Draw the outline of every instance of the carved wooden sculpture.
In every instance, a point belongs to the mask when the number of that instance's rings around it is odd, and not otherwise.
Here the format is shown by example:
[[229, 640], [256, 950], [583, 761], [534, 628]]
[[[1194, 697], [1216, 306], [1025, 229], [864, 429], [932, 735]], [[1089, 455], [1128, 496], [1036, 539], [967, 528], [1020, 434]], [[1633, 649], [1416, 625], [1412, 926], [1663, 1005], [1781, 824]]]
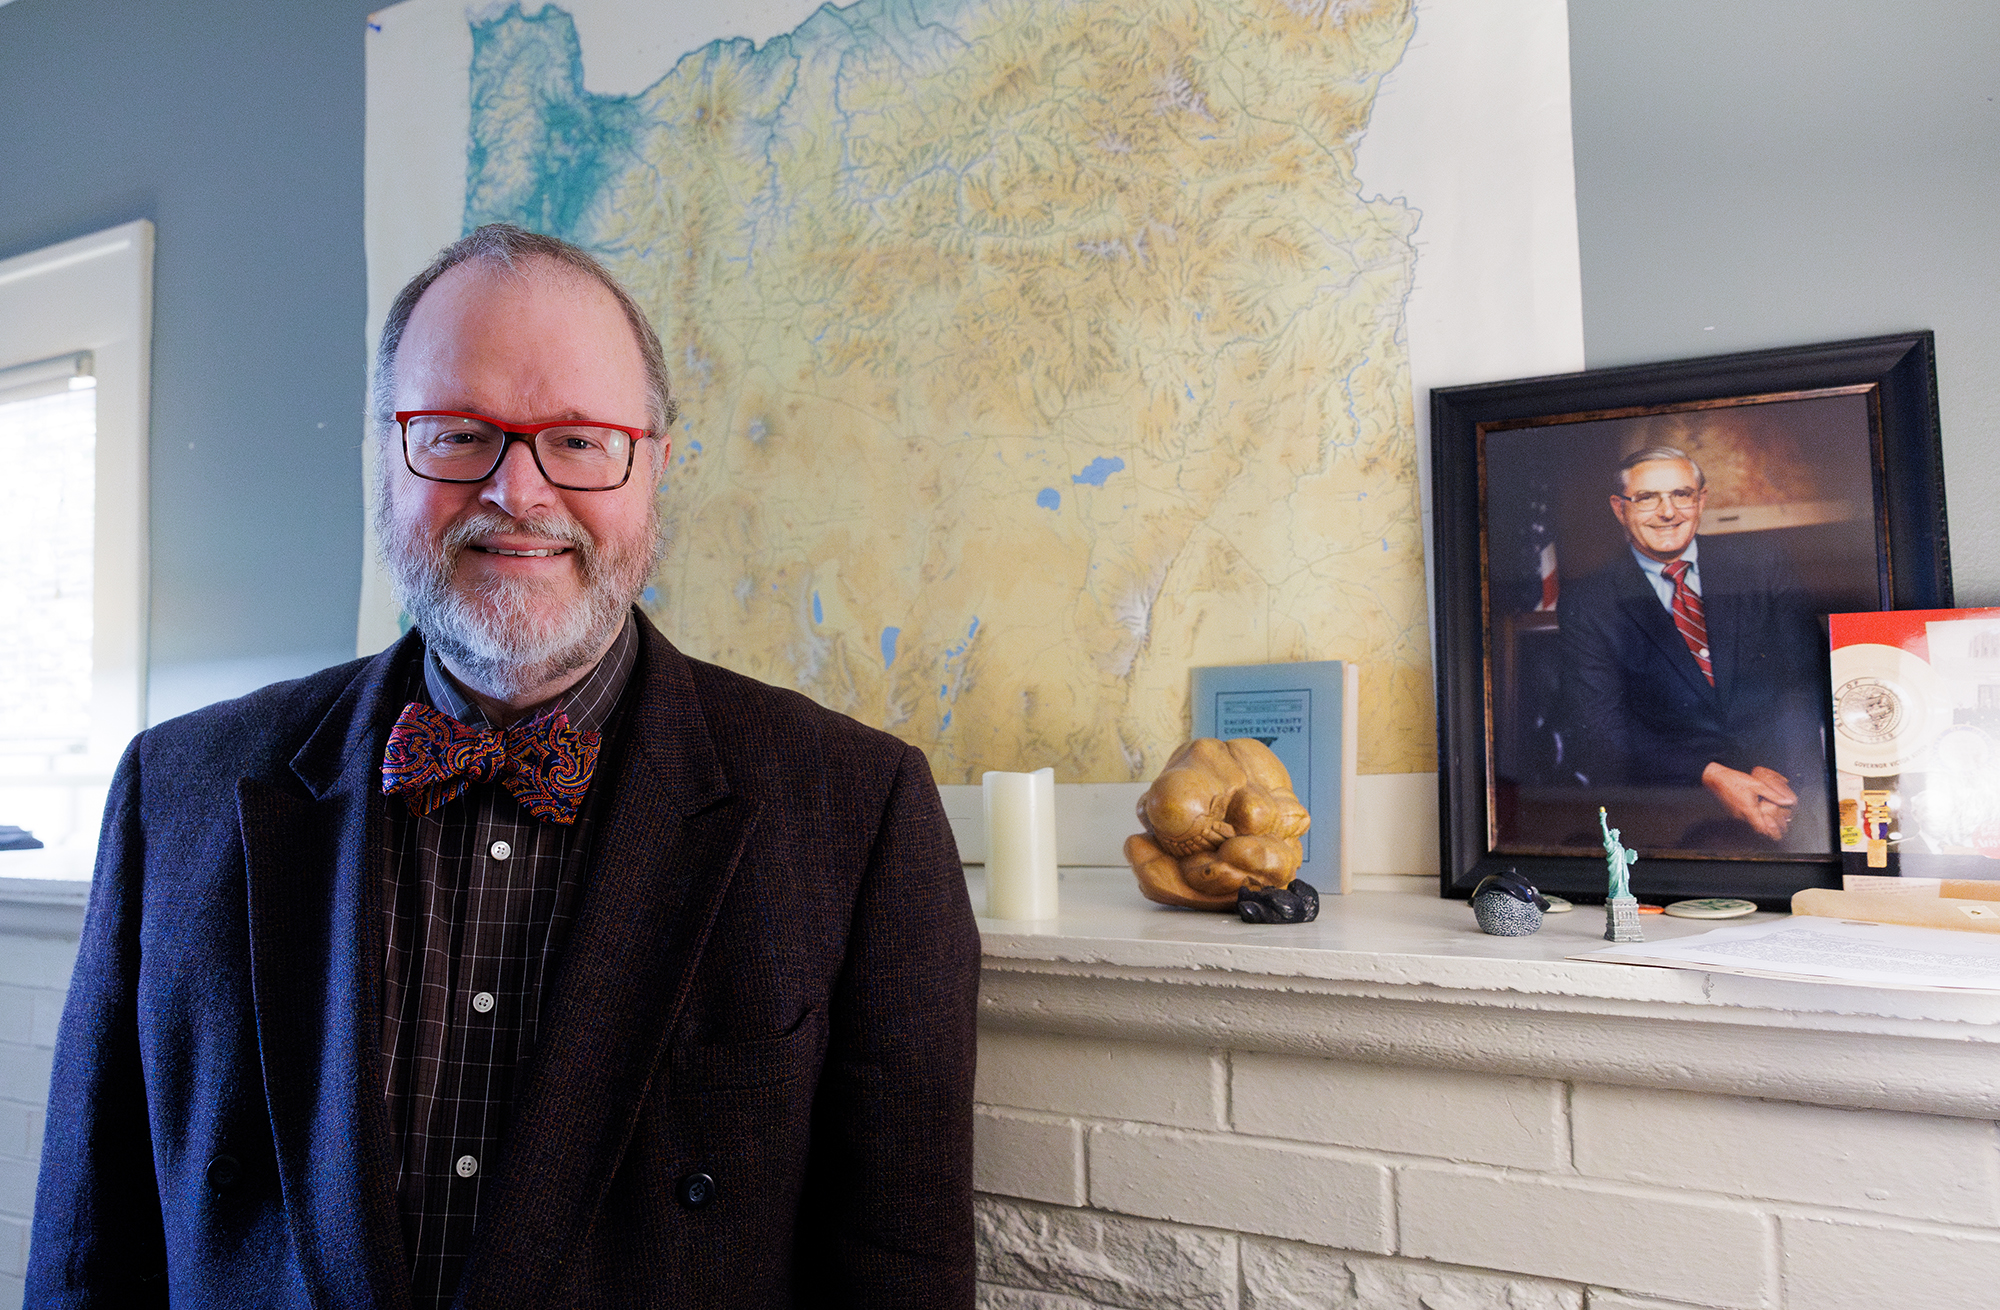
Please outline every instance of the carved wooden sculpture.
[[1292, 790], [1287, 769], [1264, 744], [1248, 737], [1227, 742], [1203, 737], [1180, 747], [1138, 803], [1137, 814], [1145, 832], [1128, 837], [1123, 850], [1145, 896], [1156, 903], [1235, 913], [1242, 888], [1285, 887], [1291, 883], [1304, 856], [1299, 838], [1310, 826], [1310, 817]]

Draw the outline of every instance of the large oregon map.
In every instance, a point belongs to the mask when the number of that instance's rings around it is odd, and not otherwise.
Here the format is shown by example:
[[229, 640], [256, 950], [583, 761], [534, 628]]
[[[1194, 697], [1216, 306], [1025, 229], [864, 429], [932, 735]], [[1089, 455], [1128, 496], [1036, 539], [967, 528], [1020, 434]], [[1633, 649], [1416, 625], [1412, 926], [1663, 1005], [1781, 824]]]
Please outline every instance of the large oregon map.
[[1064, 782], [1152, 777], [1186, 733], [1190, 667], [1338, 657], [1362, 663], [1361, 768], [1370, 773], [1432, 768], [1428, 651], [1404, 305], [1413, 279], [1415, 213], [1397, 200], [1364, 199], [1352, 162], [1381, 80], [1400, 60], [1413, 28], [1407, 0], [1138, 0], [1125, 6], [1048, 0], [858, 0], [766, 42], [718, 41], [688, 52], [636, 96], [590, 94], [575, 28], [559, 7], [474, 20], [465, 226], [505, 219], [571, 238], [601, 254], [655, 318], [684, 409], [665, 497], [674, 540], [646, 603], [684, 650], [805, 693], [925, 747], [940, 782], [976, 781], [980, 769], [1054, 766]]

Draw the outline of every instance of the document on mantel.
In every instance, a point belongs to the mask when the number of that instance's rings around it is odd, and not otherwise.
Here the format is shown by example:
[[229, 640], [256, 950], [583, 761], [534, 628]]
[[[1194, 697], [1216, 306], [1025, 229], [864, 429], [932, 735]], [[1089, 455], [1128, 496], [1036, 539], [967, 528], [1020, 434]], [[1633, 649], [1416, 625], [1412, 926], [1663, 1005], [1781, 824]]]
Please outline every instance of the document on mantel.
[[1723, 928], [1696, 936], [1658, 942], [1623, 944], [1568, 957], [1574, 959], [1681, 968], [1792, 980], [1845, 982], [1879, 987], [2000, 993], [2000, 935], [1801, 916], [1765, 923]]

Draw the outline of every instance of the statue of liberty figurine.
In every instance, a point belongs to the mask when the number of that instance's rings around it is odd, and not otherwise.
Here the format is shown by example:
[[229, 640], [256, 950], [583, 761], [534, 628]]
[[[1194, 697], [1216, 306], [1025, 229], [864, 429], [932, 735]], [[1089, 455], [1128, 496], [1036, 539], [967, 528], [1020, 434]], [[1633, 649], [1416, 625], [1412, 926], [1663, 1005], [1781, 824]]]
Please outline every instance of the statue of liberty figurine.
[[1627, 898], [1632, 896], [1629, 884], [1629, 866], [1640, 858], [1636, 850], [1622, 847], [1620, 829], [1608, 827], [1608, 816], [1605, 808], [1600, 806], [1599, 814], [1604, 847], [1607, 853], [1607, 866], [1609, 874], [1609, 888], [1607, 894], [1609, 898]]
[[1609, 826], [1605, 807], [1600, 807], [1599, 812], [1609, 879], [1606, 903], [1606, 920], [1605, 939], [1614, 942], [1637, 942], [1645, 940], [1638, 924], [1637, 903], [1630, 890], [1629, 866], [1639, 858], [1637, 850], [1623, 847], [1620, 830]]

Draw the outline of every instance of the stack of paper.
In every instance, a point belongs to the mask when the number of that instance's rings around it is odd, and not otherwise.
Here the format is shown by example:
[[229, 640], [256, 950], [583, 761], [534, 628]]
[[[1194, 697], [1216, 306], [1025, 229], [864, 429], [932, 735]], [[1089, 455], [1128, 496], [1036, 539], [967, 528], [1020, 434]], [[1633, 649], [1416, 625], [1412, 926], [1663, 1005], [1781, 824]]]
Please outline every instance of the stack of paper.
[[1798, 916], [1773, 922], [1725, 928], [1690, 938], [1609, 947], [1569, 958], [1680, 968], [1793, 980], [1834, 981], [1881, 987], [2000, 992], [2000, 935]]

